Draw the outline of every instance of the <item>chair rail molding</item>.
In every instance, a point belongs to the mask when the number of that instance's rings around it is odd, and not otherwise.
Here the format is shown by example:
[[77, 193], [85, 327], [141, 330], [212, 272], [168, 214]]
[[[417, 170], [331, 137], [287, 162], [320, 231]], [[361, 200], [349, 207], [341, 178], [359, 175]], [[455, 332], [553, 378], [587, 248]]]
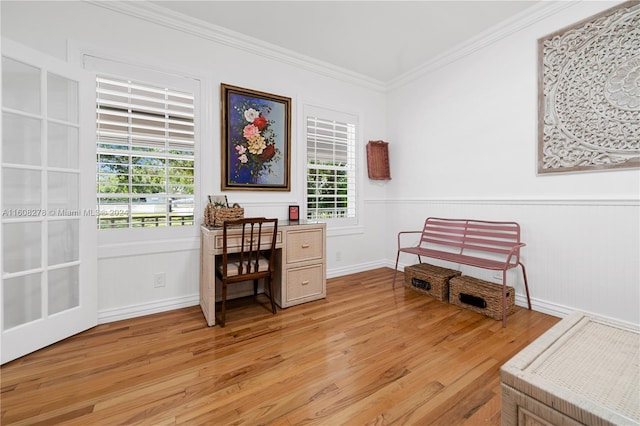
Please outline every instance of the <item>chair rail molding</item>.
[[103, 243], [98, 245], [98, 259], [117, 258], [140, 255], [146, 255], [162, 253], [170, 253], [182, 251], [194, 251], [200, 249], [199, 242], [199, 238], [197, 237], [188, 237], [177, 239], [164, 239], [160, 240], [156, 239], [152, 240], [124, 242], [110, 243]]
[[371, 199], [365, 200], [365, 204], [384, 204], [391, 205], [414, 204], [448, 204], [487, 205], [540, 205], [563, 206], [631, 206], [640, 207], [640, 198], [616, 197], [571, 198], [567, 197], [547, 198], [538, 197], [522, 198], [467, 198], [463, 197], [455, 198], [419, 198], [378, 199]]

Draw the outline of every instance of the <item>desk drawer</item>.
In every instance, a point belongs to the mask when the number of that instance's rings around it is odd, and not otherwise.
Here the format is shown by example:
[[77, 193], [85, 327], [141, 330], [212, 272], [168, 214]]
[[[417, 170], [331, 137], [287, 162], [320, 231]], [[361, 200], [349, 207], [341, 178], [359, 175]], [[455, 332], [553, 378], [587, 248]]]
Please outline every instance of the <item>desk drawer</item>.
[[[237, 232], [229, 232], [228, 237], [228, 250], [237, 249], [241, 247], [242, 234], [241, 231]], [[272, 230], [263, 230], [261, 243], [262, 247], [268, 246], [271, 240], [273, 232]], [[222, 253], [224, 242], [222, 234], [215, 236], [214, 249], [220, 253]], [[276, 246], [281, 246], [283, 238], [281, 230], [278, 230], [276, 236]]]
[[324, 256], [324, 241], [322, 229], [312, 229], [314, 230], [294, 231], [287, 232], [287, 239], [286, 244], [287, 248], [286, 253], [286, 263], [292, 263], [313, 260], [321, 260]]
[[291, 269], [287, 271], [287, 303], [289, 304], [299, 299], [316, 298], [325, 296], [324, 292], [323, 277], [323, 265], [320, 264], [301, 268]]

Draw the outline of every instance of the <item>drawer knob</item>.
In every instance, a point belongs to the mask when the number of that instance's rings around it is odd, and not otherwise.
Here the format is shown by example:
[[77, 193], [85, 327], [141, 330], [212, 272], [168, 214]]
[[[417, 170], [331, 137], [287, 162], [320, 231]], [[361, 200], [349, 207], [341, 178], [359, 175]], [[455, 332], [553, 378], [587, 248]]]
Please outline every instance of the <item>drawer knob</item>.
[[302, 280], [301, 285], [307, 285], [311, 282], [307, 280], [303, 281]]
[[304, 243], [300, 246], [303, 248], [309, 248], [310, 246], [310, 244], [306, 243]]

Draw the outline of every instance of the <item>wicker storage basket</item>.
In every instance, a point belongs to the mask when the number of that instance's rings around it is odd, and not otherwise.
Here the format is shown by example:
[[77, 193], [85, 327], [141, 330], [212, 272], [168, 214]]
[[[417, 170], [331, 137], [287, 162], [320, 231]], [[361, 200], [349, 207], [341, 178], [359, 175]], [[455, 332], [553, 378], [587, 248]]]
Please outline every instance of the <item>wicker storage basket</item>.
[[449, 279], [462, 274], [458, 271], [423, 263], [414, 265], [405, 267], [404, 270], [405, 282], [404, 286], [419, 293], [427, 295], [442, 301], [448, 301], [449, 291]]
[[[497, 320], [502, 320], [502, 285], [489, 282], [476, 278], [468, 276], [453, 277], [449, 282], [449, 303], [487, 316]], [[513, 287], [507, 286], [507, 316], [515, 312], [515, 292]]]
[[502, 395], [502, 423], [508, 425], [524, 424], [531, 425], [640, 425], [640, 367], [638, 361], [640, 338], [640, 329], [635, 325], [578, 312], [574, 312], [559, 322], [502, 366], [500, 372]]
[[236, 203], [230, 208], [216, 208], [213, 203], [208, 203], [205, 210], [204, 220], [206, 226], [222, 226], [225, 221], [230, 220], [240, 219], [244, 217], [244, 209], [242, 208]]
[[367, 157], [368, 175], [369, 179], [376, 180], [391, 180], [390, 171], [388, 149], [388, 142], [380, 141], [369, 141], [366, 147]]

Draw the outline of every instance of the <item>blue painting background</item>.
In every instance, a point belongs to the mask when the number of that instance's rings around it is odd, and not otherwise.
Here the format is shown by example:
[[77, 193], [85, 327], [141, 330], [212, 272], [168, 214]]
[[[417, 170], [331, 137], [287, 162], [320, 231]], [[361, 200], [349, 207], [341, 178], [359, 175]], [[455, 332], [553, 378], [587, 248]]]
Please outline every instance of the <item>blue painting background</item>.
[[[285, 185], [285, 170], [288, 154], [286, 140], [287, 129], [286, 124], [286, 105], [283, 103], [236, 93], [230, 93], [227, 109], [228, 125], [227, 131], [228, 137], [228, 162], [227, 167], [229, 184]], [[246, 140], [243, 135], [242, 130], [246, 125], [250, 124], [245, 118], [243, 112], [248, 106], [263, 113], [264, 117], [270, 122], [270, 127], [274, 135], [274, 144], [279, 154], [270, 163], [269, 170], [264, 170], [256, 176], [252, 175], [250, 170], [240, 163], [235, 147]]]

